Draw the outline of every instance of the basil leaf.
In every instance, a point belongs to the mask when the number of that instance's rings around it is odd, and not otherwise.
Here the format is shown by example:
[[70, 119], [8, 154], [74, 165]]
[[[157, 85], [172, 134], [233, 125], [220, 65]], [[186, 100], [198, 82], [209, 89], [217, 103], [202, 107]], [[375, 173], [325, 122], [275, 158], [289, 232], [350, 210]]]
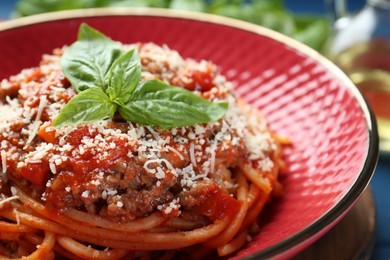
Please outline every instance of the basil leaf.
[[53, 126], [59, 127], [64, 126], [74, 125], [82, 123], [93, 122], [108, 118], [113, 116], [117, 109], [117, 105], [111, 102], [107, 95], [99, 88], [90, 88], [80, 93], [74, 97], [63, 107], [53, 123]]
[[84, 23], [82, 23], [79, 28], [78, 34], [78, 38], [77, 36], [78, 41], [86, 41], [99, 40], [103, 40], [108, 42], [112, 41], [111, 39], [106, 36], [102, 33], [93, 28], [88, 25]]
[[158, 80], [150, 80], [142, 83], [136, 87], [129, 102], [122, 106], [118, 110], [124, 119], [143, 125], [150, 125], [157, 126], [164, 129], [177, 127], [188, 126], [200, 123], [205, 123], [218, 120], [227, 112], [227, 103], [215, 103], [202, 98], [191, 92], [182, 88], [170, 86]]
[[107, 88], [107, 81], [109, 69], [115, 60], [121, 55], [123, 51], [119, 43], [116, 43], [99, 32], [84, 24], [80, 26], [79, 33], [79, 40], [70, 46], [65, 52], [61, 59], [61, 65], [63, 72], [77, 92], [94, 87], [98, 87], [104, 90]]
[[119, 57], [113, 64], [109, 70], [108, 83], [107, 93], [111, 100], [121, 106], [123, 106], [129, 99], [133, 91], [138, 84], [140, 79], [141, 71], [141, 67], [140, 58], [138, 54], [137, 50], [133, 49]]
[[55, 126], [64, 126], [95, 121], [114, 116], [117, 109], [124, 119], [144, 125], [151, 125], [163, 128], [169, 128], [193, 125], [199, 123], [206, 123], [220, 119], [227, 112], [227, 103], [214, 103], [182, 88], [170, 86], [158, 80], [147, 81], [140, 84], [141, 72], [141, 62], [137, 50], [131, 50], [123, 54], [120, 44], [112, 41], [103, 34], [83, 23], [79, 28], [78, 41], [68, 48], [61, 59], [62, 70], [73, 86], [80, 93], [68, 102], [60, 112], [53, 124]]

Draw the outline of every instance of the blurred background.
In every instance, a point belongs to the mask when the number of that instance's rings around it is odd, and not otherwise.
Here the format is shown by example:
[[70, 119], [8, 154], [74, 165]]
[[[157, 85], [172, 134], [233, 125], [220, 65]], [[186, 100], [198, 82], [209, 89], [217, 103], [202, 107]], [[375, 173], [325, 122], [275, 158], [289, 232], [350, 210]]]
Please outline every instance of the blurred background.
[[311, 47], [329, 58], [345, 71], [366, 96], [374, 111], [378, 121], [381, 140], [381, 154], [377, 168], [371, 183], [376, 205], [376, 229], [374, 249], [370, 258], [374, 260], [390, 260], [390, 120], [390, 0], [351, 0], [347, 1], [327, 0], [203, 0], [0, 0], [0, 20], [5, 20], [47, 12], [72, 9], [98, 7], [117, 6], [131, 6], [158, 7], [205, 12], [239, 19], [267, 27], [280, 32], [296, 39]]
[[[83, 8], [115, 6], [129, 6], [158, 7], [206, 12], [236, 18], [264, 26], [295, 38], [321, 52], [325, 51], [324, 48], [329, 35], [331, 28], [328, 17], [325, 14], [327, 7], [321, 0], [308, 1], [302, 0], [197, 0], [2, 0], [0, 7], [0, 18], [7, 19], [54, 11]], [[355, 12], [363, 7], [365, 0], [352, 0], [349, 7], [351, 11]]]

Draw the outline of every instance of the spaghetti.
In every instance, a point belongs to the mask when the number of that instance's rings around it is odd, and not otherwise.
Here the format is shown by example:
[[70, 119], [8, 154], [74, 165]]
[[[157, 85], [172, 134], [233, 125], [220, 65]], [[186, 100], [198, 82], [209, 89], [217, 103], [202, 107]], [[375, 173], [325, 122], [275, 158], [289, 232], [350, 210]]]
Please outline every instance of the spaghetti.
[[166, 130], [128, 122], [118, 117], [97, 122], [56, 128], [50, 126], [61, 109], [76, 94], [62, 72], [59, 60], [66, 48], [54, 50], [52, 55], [44, 55], [39, 67], [24, 70], [0, 83], [1, 116], [0, 123], [1, 160], [0, 188], [0, 254], [8, 258], [52, 259], [58, 256], [73, 259], [112, 259], [152, 257], [171, 258], [178, 254], [200, 258], [209, 253], [216, 252], [221, 256], [229, 255], [244, 245], [255, 229], [258, 217], [270, 197], [281, 193], [278, 175], [283, 165], [281, 158], [281, 146], [285, 141], [275, 136], [258, 113], [245, 105], [234, 95], [232, 86], [217, 71], [216, 66], [209, 62], [184, 59], [175, 51], [151, 43], [130, 45], [124, 48], [138, 48], [142, 65], [141, 80], [159, 79], [173, 85], [188, 89], [207, 99], [214, 101], [227, 101], [230, 105], [227, 113], [220, 121]]

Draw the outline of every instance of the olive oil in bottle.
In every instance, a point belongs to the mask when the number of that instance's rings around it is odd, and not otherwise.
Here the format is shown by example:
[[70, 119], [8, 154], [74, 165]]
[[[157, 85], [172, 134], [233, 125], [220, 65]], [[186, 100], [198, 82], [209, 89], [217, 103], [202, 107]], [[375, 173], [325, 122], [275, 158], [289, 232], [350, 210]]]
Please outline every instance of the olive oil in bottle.
[[379, 135], [381, 139], [381, 150], [390, 151], [390, 39], [382, 39], [372, 39], [366, 42], [356, 44], [348, 48], [337, 55], [334, 58], [335, 63], [339, 65], [344, 71], [360, 89], [366, 97], [372, 107], [377, 118]]
[[378, 122], [378, 131], [380, 139], [380, 150], [383, 155], [390, 156], [390, 0], [367, 0], [362, 9], [355, 13], [348, 12], [347, 4], [348, 0], [326, 0], [329, 8], [329, 14], [333, 19], [334, 30], [328, 46], [327, 54], [352, 80], [363, 93], [372, 107]]

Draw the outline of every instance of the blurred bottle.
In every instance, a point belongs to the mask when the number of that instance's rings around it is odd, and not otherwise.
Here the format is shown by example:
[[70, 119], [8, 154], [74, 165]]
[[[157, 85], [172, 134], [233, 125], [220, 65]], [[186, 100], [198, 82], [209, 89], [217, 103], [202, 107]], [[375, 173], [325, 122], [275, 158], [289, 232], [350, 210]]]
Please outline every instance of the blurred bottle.
[[380, 148], [383, 153], [390, 153], [390, 0], [367, 0], [366, 4], [362, 10], [353, 16], [348, 16], [346, 12], [346, 2], [343, 0], [329, 0], [328, 2], [334, 21], [334, 27], [335, 31], [329, 47], [329, 56], [352, 80], [361, 90], [367, 98], [372, 107], [377, 118], [380, 141]]

